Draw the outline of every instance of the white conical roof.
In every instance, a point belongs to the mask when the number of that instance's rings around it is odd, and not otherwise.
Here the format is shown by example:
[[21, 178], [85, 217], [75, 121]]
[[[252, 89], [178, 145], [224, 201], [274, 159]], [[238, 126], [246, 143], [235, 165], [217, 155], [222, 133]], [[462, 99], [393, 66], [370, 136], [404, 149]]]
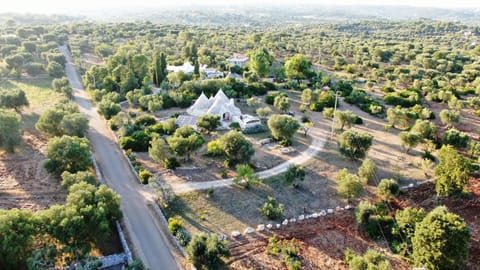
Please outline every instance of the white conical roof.
[[234, 105], [233, 99], [228, 99], [224, 92], [220, 89], [214, 97], [207, 98], [203, 92], [191, 107], [187, 109], [187, 113], [191, 115], [197, 116], [199, 117], [205, 114], [219, 115], [222, 117], [224, 113], [229, 113], [230, 116], [241, 116], [241, 110]]
[[228, 99], [222, 92], [220, 95], [216, 95], [214, 103], [212, 104], [206, 114], [219, 115], [223, 116], [222, 115], [227, 112], [232, 116], [237, 116], [241, 115], [241, 110], [234, 105], [233, 102]]
[[192, 115], [199, 116], [203, 114], [208, 110], [211, 105], [213, 101], [214, 100], [209, 100], [204, 94], [203, 92], [202, 92], [198, 99], [195, 102], [191, 107], [187, 109], [187, 112]]
[[218, 101], [222, 103], [228, 103], [229, 101], [228, 97], [225, 94], [222, 89], [219, 89], [214, 99], [215, 101], [214, 103]]

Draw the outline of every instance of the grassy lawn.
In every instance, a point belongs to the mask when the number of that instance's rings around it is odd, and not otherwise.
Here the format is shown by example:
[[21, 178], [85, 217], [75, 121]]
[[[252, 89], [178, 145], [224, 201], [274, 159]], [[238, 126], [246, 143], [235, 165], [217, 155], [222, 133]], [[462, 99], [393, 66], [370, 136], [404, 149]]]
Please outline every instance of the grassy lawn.
[[42, 78], [37, 78], [14, 80], [7, 80], [0, 83], [0, 89], [10, 90], [19, 89], [24, 90], [30, 105], [29, 107], [24, 109], [22, 113], [23, 128], [27, 130], [33, 130], [36, 122], [41, 114], [47, 109], [52, 106], [65, 97], [64, 95], [56, 92], [51, 89], [51, 85], [52, 79], [47, 77], [40, 77]]

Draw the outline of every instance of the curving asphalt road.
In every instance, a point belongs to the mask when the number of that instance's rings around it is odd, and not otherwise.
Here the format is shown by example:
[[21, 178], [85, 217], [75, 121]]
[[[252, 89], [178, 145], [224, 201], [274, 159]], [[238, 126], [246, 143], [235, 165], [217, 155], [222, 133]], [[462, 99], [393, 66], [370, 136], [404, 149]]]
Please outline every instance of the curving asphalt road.
[[61, 46], [60, 50], [65, 55], [67, 60], [66, 67], [66, 73], [74, 92], [74, 101], [79, 104], [81, 110], [89, 119], [90, 123], [89, 136], [95, 157], [105, 178], [106, 183], [121, 196], [121, 207], [123, 212], [127, 235], [133, 246], [134, 253], [138, 255], [149, 269], [156, 270], [168, 270], [183, 269], [175, 258], [178, 256], [168, 240], [167, 229], [158, 222], [158, 220], [148, 208], [147, 203], [151, 202], [152, 194], [141, 185], [137, 181], [111, 133], [107, 128], [105, 122], [98, 114], [90, 101], [77, 72], [73, 65], [71, 56], [66, 46]]
[[[286, 161], [272, 168], [257, 173], [260, 178], [263, 179], [267, 178], [286, 172], [290, 165], [299, 165], [303, 164], [314, 157], [319, 154], [320, 150], [323, 148], [326, 141], [328, 139], [326, 135], [316, 128], [311, 128], [310, 135], [313, 139], [309, 147], [298, 155], [293, 158]], [[196, 182], [174, 183], [169, 184], [173, 192], [178, 194], [198, 190], [203, 190], [207, 189], [225, 187], [229, 186], [233, 184], [233, 178], [229, 178], [227, 179], [206, 181], [204, 182]]]

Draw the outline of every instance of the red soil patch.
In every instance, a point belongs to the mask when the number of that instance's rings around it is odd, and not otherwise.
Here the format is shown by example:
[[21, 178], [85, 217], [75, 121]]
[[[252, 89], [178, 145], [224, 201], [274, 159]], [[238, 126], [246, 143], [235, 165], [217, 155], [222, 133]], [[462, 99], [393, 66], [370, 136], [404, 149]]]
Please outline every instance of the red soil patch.
[[437, 201], [435, 198], [435, 186], [433, 183], [429, 182], [415, 188], [407, 192], [394, 202], [401, 208], [410, 207], [422, 207], [429, 211], [436, 207], [438, 205], [444, 205], [451, 211], [462, 217], [467, 223], [470, 229], [472, 236], [470, 250], [469, 262], [467, 264], [467, 269], [480, 269], [480, 181], [478, 177], [470, 178], [470, 185], [468, 189], [470, 195], [466, 198], [443, 198]]
[[[359, 229], [354, 220], [352, 211], [344, 211], [316, 219], [305, 220], [273, 231], [257, 232], [248, 236], [242, 236], [232, 242], [230, 250], [232, 255], [230, 259], [227, 263], [231, 269], [287, 269], [278, 256], [272, 256], [267, 254], [268, 239], [273, 233], [277, 234], [278, 239], [297, 239], [302, 248], [299, 254], [302, 261], [302, 269], [349, 269], [343, 262], [344, 256], [344, 251], [349, 248], [360, 254], [365, 252], [369, 247], [385, 253], [388, 250], [376, 243], [369, 240]], [[408, 265], [397, 258], [387, 253], [393, 269], [409, 269]]]

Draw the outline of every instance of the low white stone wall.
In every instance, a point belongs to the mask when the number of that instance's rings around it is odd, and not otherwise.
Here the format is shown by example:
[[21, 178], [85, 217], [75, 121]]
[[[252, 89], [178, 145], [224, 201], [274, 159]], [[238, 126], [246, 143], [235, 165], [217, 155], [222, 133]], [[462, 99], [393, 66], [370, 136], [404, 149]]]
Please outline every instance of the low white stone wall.
[[[124, 259], [126, 255], [126, 257], [127, 263], [130, 264], [134, 261], [133, 260], [132, 254], [127, 242], [126, 241], [125, 236], [119, 222], [117, 220], [116, 225], [117, 230], [121, 242], [124, 253], [111, 255], [107, 257], [113, 256], [117, 256], [115, 255], [122, 256]], [[90, 151], [91, 159], [100, 184], [106, 184], [106, 183], [100, 170], [95, 158], [94, 154]]]
[[[311, 219], [318, 219], [328, 215], [332, 215], [337, 212], [348, 210], [353, 210], [354, 208], [349, 205], [342, 207], [338, 206], [334, 209], [327, 209], [318, 211], [308, 215], [302, 214], [298, 216], [290, 218], [285, 218], [281, 223], [271, 224], [273, 223], [265, 224], [258, 224], [256, 228], [248, 227], [243, 230], [243, 236], [254, 233], [255, 231], [260, 232], [267, 230], [273, 230], [280, 229], [287, 226], [293, 226], [306, 220]], [[231, 237], [236, 238], [242, 235], [240, 231], [235, 230], [231, 232]]]

